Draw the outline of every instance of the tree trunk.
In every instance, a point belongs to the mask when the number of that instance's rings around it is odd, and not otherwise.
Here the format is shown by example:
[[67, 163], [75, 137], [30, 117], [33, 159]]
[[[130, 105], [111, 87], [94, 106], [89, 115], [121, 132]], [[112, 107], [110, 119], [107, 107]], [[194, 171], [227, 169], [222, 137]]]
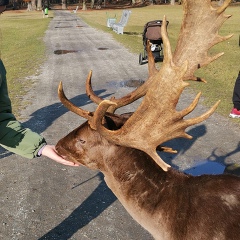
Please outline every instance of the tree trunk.
[[38, 11], [42, 10], [42, 0], [37, 0], [37, 9]]
[[87, 10], [86, 2], [87, 1], [83, 0], [83, 5], [82, 10]]
[[89, 8], [93, 9], [94, 5], [94, 2], [96, 1], [92, 0], [91, 1], [91, 7]]
[[67, 8], [66, 0], [62, 0], [62, 9], [64, 10], [68, 9]]
[[36, 10], [36, 1], [35, 0], [31, 0], [31, 10]]
[[175, 0], [171, 0], [170, 4], [173, 5], [175, 5]]
[[27, 11], [32, 11], [32, 7], [31, 2], [28, 2], [27, 4], [28, 8], [27, 6]]

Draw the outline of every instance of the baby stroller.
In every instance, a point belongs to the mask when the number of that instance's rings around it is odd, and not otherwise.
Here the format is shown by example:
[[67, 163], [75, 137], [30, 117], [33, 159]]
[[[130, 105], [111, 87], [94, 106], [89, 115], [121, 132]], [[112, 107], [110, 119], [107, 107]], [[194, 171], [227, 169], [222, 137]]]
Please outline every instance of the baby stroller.
[[[147, 53], [146, 47], [147, 45], [147, 40], [149, 40], [152, 45], [151, 46], [151, 50], [153, 54], [155, 62], [164, 60], [163, 59], [163, 44], [161, 35], [161, 31], [162, 20], [156, 20], [148, 22], [147, 22], [144, 27], [144, 30], [142, 36], [143, 36], [143, 40], [144, 52], [139, 54], [139, 63], [141, 66], [144, 62], [145, 61], [146, 62], [148, 58]], [[169, 22], [167, 20], [167, 26]]]

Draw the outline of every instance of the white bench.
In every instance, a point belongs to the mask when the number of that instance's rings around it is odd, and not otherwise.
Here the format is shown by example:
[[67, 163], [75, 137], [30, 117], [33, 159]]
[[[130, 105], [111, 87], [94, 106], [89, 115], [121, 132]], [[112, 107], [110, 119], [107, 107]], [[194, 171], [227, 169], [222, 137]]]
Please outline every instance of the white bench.
[[120, 21], [118, 23], [114, 23], [112, 26], [113, 31], [117, 33], [118, 34], [123, 34], [123, 30], [127, 23], [129, 19], [131, 12], [130, 10], [123, 10], [123, 11]]
[[116, 18], [117, 18], [115, 13], [115, 16], [111, 17], [110, 18], [108, 14], [106, 11], [107, 17], [107, 26], [108, 28], [112, 28], [113, 24], [116, 23]]
[[74, 11], [73, 9], [73, 13], [77, 13], [79, 7], [78, 5]]

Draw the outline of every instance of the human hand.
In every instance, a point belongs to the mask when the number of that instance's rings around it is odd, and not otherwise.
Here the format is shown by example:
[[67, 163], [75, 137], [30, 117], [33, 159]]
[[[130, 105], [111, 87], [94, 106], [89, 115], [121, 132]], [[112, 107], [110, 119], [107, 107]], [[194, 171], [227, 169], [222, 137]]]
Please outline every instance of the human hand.
[[55, 161], [64, 165], [71, 166], [78, 166], [81, 164], [71, 162], [64, 159], [59, 155], [57, 153], [55, 149], [55, 146], [53, 145], [45, 145], [42, 151], [42, 155], [47, 157]]

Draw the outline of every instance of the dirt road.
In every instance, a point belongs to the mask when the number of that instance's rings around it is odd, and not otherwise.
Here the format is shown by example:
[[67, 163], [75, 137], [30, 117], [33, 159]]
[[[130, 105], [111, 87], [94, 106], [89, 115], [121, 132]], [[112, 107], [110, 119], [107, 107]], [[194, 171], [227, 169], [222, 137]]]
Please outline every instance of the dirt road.
[[[1, 149], [0, 168], [0, 239], [9, 240], [64, 239], [89, 240], [152, 240], [151, 236], [134, 221], [107, 187], [101, 173], [89, 170], [83, 167], [73, 168], [57, 164], [46, 158], [35, 159], [30, 161], [15, 155], [10, 154]], [[59, 81], [63, 81], [65, 92], [72, 102], [90, 111], [95, 110], [95, 105], [90, 102], [85, 94], [85, 80], [89, 70], [93, 70], [93, 87], [97, 94], [106, 99], [113, 95], [117, 97], [122, 96], [134, 89], [124, 85], [130, 80], [147, 80], [147, 65], [138, 65], [138, 56], [133, 54], [112, 39], [110, 35], [91, 28], [75, 15], [66, 11], [56, 11], [47, 31], [44, 39], [47, 49], [47, 59], [39, 70], [40, 75], [33, 77], [35, 82], [34, 87], [25, 98], [33, 103], [22, 112], [22, 118], [25, 125], [42, 134], [47, 140], [49, 144], [54, 144], [62, 137], [81, 124], [84, 120], [65, 109], [59, 101], [57, 95], [57, 88]], [[177, 139], [168, 144], [180, 152], [174, 156], [166, 154], [163, 158], [169, 162], [172, 166], [181, 170], [189, 170], [197, 163], [209, 160], [226, 166], [240, 162], [239, 143], [239, 128], [232, 123], [228, 118], [214, 114], [210, 119], [199, 125], [189, 129], [188, 133], [193, 136], [193, 140]], [[179, 104], [179, 108], [186, 106], [195, 97], [189, 92], [185, 92]], [[133, 111], [140, 102], [136, 102], [120, 111]], [[207, 109], [203, 106], [199, 106], [195, 114], [202, 112]]]

